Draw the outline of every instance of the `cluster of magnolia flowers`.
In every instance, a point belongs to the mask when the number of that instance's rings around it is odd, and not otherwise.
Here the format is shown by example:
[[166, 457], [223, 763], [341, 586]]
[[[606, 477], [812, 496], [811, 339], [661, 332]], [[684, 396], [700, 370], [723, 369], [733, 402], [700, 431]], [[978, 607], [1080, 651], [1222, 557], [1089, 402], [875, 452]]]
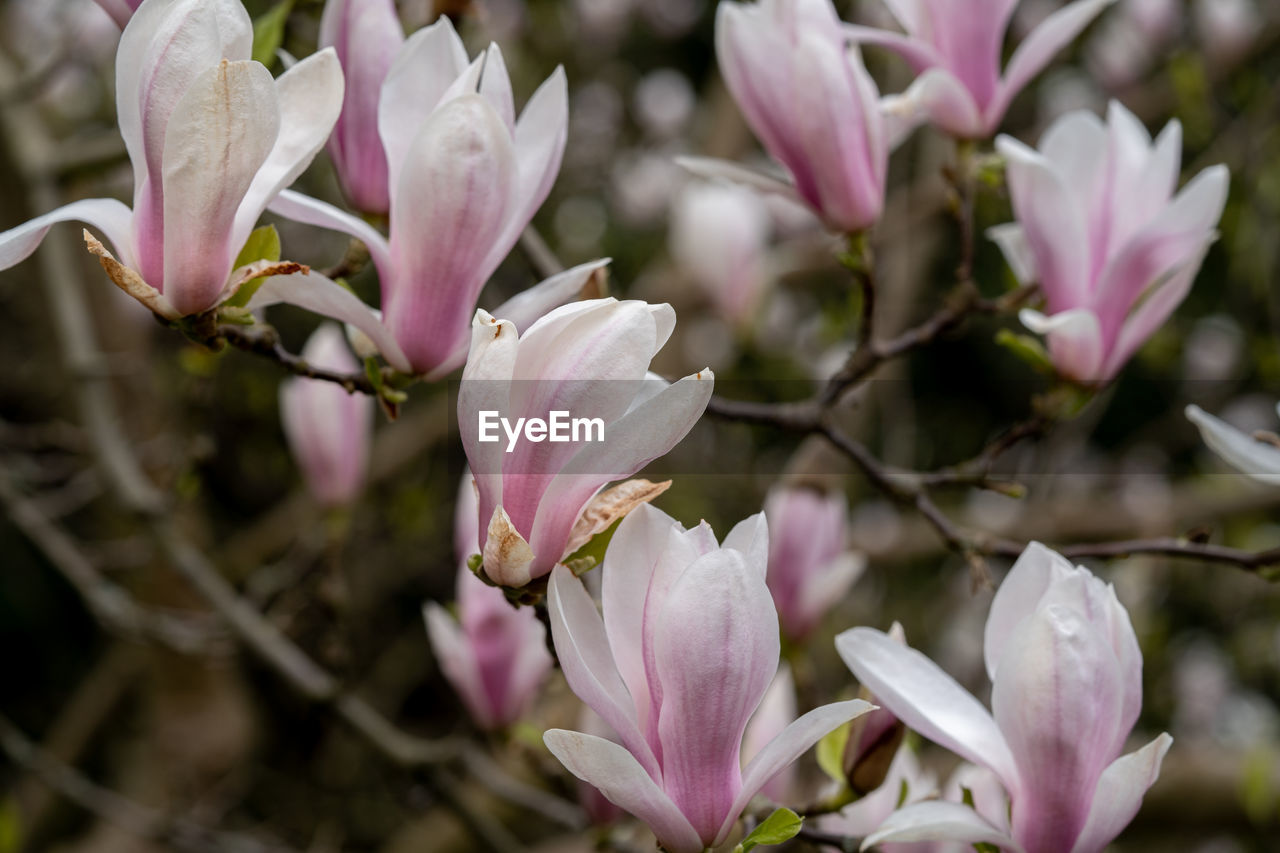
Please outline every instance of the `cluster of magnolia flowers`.
[[[424, 615], [440, 665], [480, 727], [504, 727], [524, 714], [553, 663], [535, 610], [508, 601], [545, 595], [554, 650], [570, 687], [597, 716], [583, 726], [606, 734], [548, 730], [545, 745], [599, 795], [644, 821], [670, 853], [694, 853], [726, 842], [756, 795], [787, 802], [789, 765], [818, 740], [851, 723], [843, 766], [859, 800], [823, 821], [872, 842], [958, 841], [1032, 853], [1100, 851], [1133, 818], [1172, 740], [1167, 735], [1122, 756], [1142, 704], [1141, 655], [1128, 615], [1109, 586], [1040, 545], [1030, 546], [999, 588], [986, 626], [985, 663], [992, 685], [991, 712], [896, 633], [856, 627], [837, 636], [836, 649], [863, 686], [863, 698], [829, 704], [798, 716], [787, 670], [779, 667], [780, 635], [802, 644], [865, 568], [848, 547], [844, 498], [803, 487], [777, 487], [764, 508], [718, 541], [705, 522], [690, 529], [648, 504], [670, 484], [627, 479], [678, 444], [702, 415], [713, 389], [709, 369], [669, 384], [648, 372], [677, 322], [671, 306], [608, 298], [572, 302], [602, 260], [551, 277], [490, 312], [476, 309], [483, 288], [552, 188], [567, 141], [567, 81], [558, 68], [517, 113], [501, 50], [493, 44], [472, 60], [447, 18], [405, 38], [392, 0], [328, 0], [317, 51], [277, 77], [251, 58], [252, 22], [237, 0], [101, 0], [124, 29], [116, 62], [119, 125], [135, 172], [133, 207], [112, 199], [79, 200], [0, 235], [0, 268], [30, 256], [54, 222], [80, 219], [106, 238], [85, 237], [114, 283], [172, 324], [236, 312], [242, 322], [273, 303], [289, 302], [348, 325], [322, 325], [301, 355], [316, 368], [358, 371], [347, 339], [403, 376], [434, 380], [464, 366], [457, 411], [471, 473], [459, 498], [457, 618], [432, 603]], [[886, 2], [904, 32], [843, 24], [829, 0], [724, 1], [716, 14], [716, 50], [722, 75], [751, 127], [784, 172], [773, 175], [702, 158], [684, 161], [690, 170], [805, 204], [834, 233], [865, 232], [882, 216], [891, 149], [925, 121], [963, 142], [991, 138], [1020, 91], [1110, 3], [1078, 0], [1051, 14], [999, 65], [1015, 0], [982, 6], [914, 0]], [[1089, 386], [1108, 382], [1183, 300], [1215, 235], [1230, 180], [1224, 167], [1207, 168], [1178, 192], [1182, 141], [1175, 121], [1153, 140], [1137, 117], [1113, 103], [1105, 119], [1080, 111], [1057, 119], [1035, 149], [1004, 135], [997, 140], [1016, 221], [990, 230], [1019, 281], [1039, 284], [1045, 310], [1021, 313], [1061, 377]], [[323, 505], [350, 504], [362, 489], [373, 403], [334, 384], [292, 378], [280, 390], [285, 430], [312, 492]], [[301, 263], [241, 256], [265, 210], [361, 240], [379, 276], [380, 311]], [[537, 418], [559, 408], [601, 420], [605, 440], [504, 446], [483, 442], [468, 428], [482, 411]], [[864, 760], [907, 726], [969, 762], [940, 790], [903, 746], [869, 774]], [[1245, 469], [1280, 477], [1280, 450], [1191, 411], [1213, 447]], [[352, 213], [288, 189], [326, 144]], [[904, 93], [882, 98], [861, 60], [862, 47], [898, 52], [917, 75]], [[572, 555], [617, 523], [599, 569]]]

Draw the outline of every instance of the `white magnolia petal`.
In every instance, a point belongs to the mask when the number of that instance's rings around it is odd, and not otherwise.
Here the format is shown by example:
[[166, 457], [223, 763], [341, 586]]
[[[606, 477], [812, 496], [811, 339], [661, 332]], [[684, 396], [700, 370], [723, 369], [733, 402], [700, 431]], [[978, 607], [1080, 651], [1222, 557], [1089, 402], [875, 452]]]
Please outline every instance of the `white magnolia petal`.
[[1259, 481], [1274, 485], [1280, 485], [1280, 449], [1268, 443], [1255, 440], [1250, 436], [1192, 404], [1186, 408], [1186, 415], [1199, 430], [1206, 445], [1231, 466]]
[[412, 372], [408, 362], [395, 339], [381, 322], [376, 312], [349, 291], [317, 272], [268, 277], [247, 304], [250, 311], [281, 303], [287, 303], [350, 324], [366, 334], [378, 349], [391, 367], [405, 373]]
[[996, 592], [992, 602], [984, 632], [984, 660], [988, 677], [994, 681], [1000, 657], [1020, 621], [1032, 612], [1050, 585], [1056, 569], [1074, 571], [1074, 566], [1062, 556], [1038, 542], [1030, 542], [1018, 558]]
[[735, 549], [742, 553], [749, 567], [758, 571], [763, 579], [767, 571], [769, 548], [769, 531], [765, 514], [761, 512], [748, 517], [737, 524], [724, 539], [721, 547]]
[[768, 174], [728, 161], [716, 158], [681, 156], [674, 159], [676, 163], [691, 173], [711, 180], [723, 180], [743, 185], [764, 193], [779, 196], [803, 206], [807, 206], [798, 193], [795, 187], [787, 179]]
[[80, 199], [0, 234], [0, 269], [8, 269], [30, 256], [43, 240], [52, 225], [67, 221], [82, 221], [100, 230], [111, 244], [124, 265], [132, 267], [131, 227], [132, 213], [128, 207], [117, 199]]
[[997, 845], [1003, 849], [1017, 853], [1022, 849], [1014, 840], [978, 815], [971, 807], [957, 803], [935, 800], [915, 803], [896, 811], [874, 832], [863, 840], [862, 850], [887, 842], [954, 841], [970, 844], [984, 843]]
[[1028, 242], [1024, 229], [1016, 221], [989, 228], [986, 234], [999, 247], [1018, 282], [1024, 285], [1035, 283], [1038, 279], [1035, 257]]
[[974, 763], [991, 768], [1010, 789], [1017, 788], [1018, 775], [1013, 755], [990, 713], [967, 691], [923, 654], [900, 643], [882, 632], [868, 628], [855, 628], [838, 635], [835, 642], [838, 653], [859, 680], [876, 698], [877, 702], [922, 735]]
[[390, 275], [391, 265], [387, 239], [365, 221], [328, 203], [291, 190], [284, 190], [268, 203], [267, 209], [280, 216], [300, 223], [339, 231], [362, 241], [367, 248], [380, 276], [384, 277]]
[[255, 177], [237, 214], [234, 245], [242, 245], [269, 202], [298, 178], [325, 144], [341, 112], [344, 89], [343, 73], [334, 48], [325, 48], [294, 65], [275, 81], [280, 113], [279, 134], [269, 155]]
[[578, 778], [594, 786], [610, 801], [644, 821], [670, 853], [702, 853], [704, 846], [692, 826], [677, 807], [626, 749], [608, 740], [579, 732], [553, 729], [544, 733], [544, 741], [552, 753]]
[[742, 787], [717, 838], [717, 844], [725, 840], [737, 819], [752, 797], [771, 779], [826, 735], [839, 726], [875, 709], [870, 703], [856, 699], [824, 705], [805, 714], [793, 722], [780, 734], [762, 748], [744, 769]]
[[1071, 853], [1091, 853], [1105, 848], [1132, 820], [1140, 808], [1144, 795], [1158, 777], [1163, 759], [1173, 741], [1170, 735], [1163, 733], [1140, 750], [1121, 757], [1108, 766], [1099, 779], [1085, 825], [1077, 837]]

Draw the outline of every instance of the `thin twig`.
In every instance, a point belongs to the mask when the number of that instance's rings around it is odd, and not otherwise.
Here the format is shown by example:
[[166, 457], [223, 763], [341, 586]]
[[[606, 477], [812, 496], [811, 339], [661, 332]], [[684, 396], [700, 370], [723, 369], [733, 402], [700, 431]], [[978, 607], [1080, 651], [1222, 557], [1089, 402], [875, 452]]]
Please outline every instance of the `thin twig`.
[[168, 815], [156, 809], [142, 805], [96, 783], [72, 767], [63, 763], [34, 743], [5, 716], [0, 715], [0, 748], [11, 761], [29, 771], [52, 789], [90, 813], [140, 838], [194, 853], [260, 853], [289, 850], [285, 846], [244, 835], [210, 828], [183, 817]]

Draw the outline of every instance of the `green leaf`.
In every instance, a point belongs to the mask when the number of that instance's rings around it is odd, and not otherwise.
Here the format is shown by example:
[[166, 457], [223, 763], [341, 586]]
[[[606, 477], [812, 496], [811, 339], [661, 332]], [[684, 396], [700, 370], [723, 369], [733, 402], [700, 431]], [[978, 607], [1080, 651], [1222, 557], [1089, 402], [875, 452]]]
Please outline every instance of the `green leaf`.
[[995, 343], [1007, 349], [1017, 357], [1039, 372], [1046, 373], [1052, 373], [1054, 369], [1048, 353], [1041, 342], [1034, 337], [1018, 334], [1008, 329], [1000, 329], [995, 336]]
[[561, 561], [572, 568], [576, 566], [581, 571], [575, 570], [575, 574], [580, 575], [603, 563], [607, 548], [621, 520], [620, 518], [606, 529], [596, 534], [578, 549]]
[[820, 740], [817, 746], [816, 755], [819, 766], [831, 779], [843, 785], [847, 782], [843, 768], [843, 757], [850, 736], [851, 724], [846, 723], [831, 731]]
[[802, 827], [803, 819], [788, 808], [779, 808], [753, 830], [735, 849], [735, 853], [746, 853], [758, 846], [767, 846], [781, 844], [795, 837]]
[[270, 67], [275, 58], [277, 50], [281, 47], [284, 37], [286, 22], [294, 4], [294, 0], [283, 0], [253, 22], [253, 44], [252, 59]]
[[[281, 243], [278, 233], [272, 224], [253, 230], [234, 262], [233, 270], [261, 260], [279, 262], [281, 255]], [[234, 296], [222, 304], [229, 307], [245, 307], [265, 279], [258, 278], [243, 283]]]

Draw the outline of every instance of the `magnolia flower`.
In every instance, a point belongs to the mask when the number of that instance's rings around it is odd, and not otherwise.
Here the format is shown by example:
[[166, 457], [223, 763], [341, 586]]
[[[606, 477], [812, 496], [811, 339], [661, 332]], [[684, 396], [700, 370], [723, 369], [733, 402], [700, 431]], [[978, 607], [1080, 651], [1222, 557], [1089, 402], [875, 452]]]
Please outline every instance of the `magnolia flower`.
[[457, 597], [458, 617], [455, 621], [441, 605], [429, 601], [423, 608], [428, 635], [442, 670], [463, 701], [478, 726], [487, 730], [505, 727], [516, 721], [528, 708], [553, 664], [546, 646], [546, 631], [533, 608], [512, 606], [501, 589], [485, 584], [465, 565], [476, 537], [476, 495], [473, 480], [467, 475], [461, 487], [455, 521], [455, 543], [458, 547]]
[[812, 632], [826, 612], [841, 600], [865, 568], [865, 558], [848, 551], [848, 508], [843, 494], [823, 494], [806, 487], [778, 487], [766, 498], [765, 509], [771, 531], [767, 582], [778, 610], [783, 632], [792, 641], [803, 642]]
[[1249, 436], [1218, 418], [1205, 412], [1197, 406], [1191, 405], [1186, 408], [1186, 415], [1199, 430], [1204, 441], [1216, 454], [1233, 467], [1256, 480], [1273, 485], [1280, 484], [1280, 444], [1273, 436], [1259, 437]]
[[321, 20], [319, 45], [335, 47], [346, 78], [346, 93], [342, 111], [327, 146], [345, 196], [353, 207], [370, 214], [386, 214], [390, 206], [387, 161], [378, 124], [379, 96], [384, 82], [405, 39], [393, 0], [327, 0]]
[[78, 219], [98, 228], [112, 245], [120, 261], [86, 233], [91, 251], [98, 255], [114, 282], [168, 320], [204, 312], [234, 293], [241, 283], [265, 273], [296, 271], [297, 265], [260, 263], [233, 271], [232, 265], [267, 203], [303, 171], [324, 143], [337, 117], [343, 94], [342, 74], [333, 50], [321, 51], [299, 63], [275, 81], [264, 66], [251, 60], [252, 27], [248, 14], [237, 0], [145, 0], [124, 31], [117, 53], [118, 122], [135, 172], [134, 209], [114, 199], [79, 200], [0, 235], [0, 269], [11, 267], [33, 253], [53, 223]]
[[141, 4], [143, 0], [94, 0], [115, 22], [122, 30], [126, 27], [135, 12]]
[[[712, 392], [713, 374], [707, 369], [670, 385], [646, 373], [650, 360], [664, 346], [675, 325], [675, 314], [670, 306], [607, 298], [568, 304], [549, 313], [519, 335], [514, 324], [478, 310], [473, 326], [472, 344], [459, 392], [458, 414], [463, 444], [479, 489], [479, 542], [485, 573], [499, 585], [519, 587], [550, 572], [554, 565], [635, 506], [658, 496], [666, 487], [637, 479], [599, 494], [603, 484], [628, 477], [678, 443], [701, 416]], [[546, 440], [519, 430], [532, 419], [548, 421], [555, 410], [588, 422], [567, 441]], [[485, 442], [482, 418], [487, 418], [493, 440]], [[508, 428], [498, 429], [497, 418], [505, 419]]]
[[904, 56], [918, 75], [897, 108], [921, 112], [935, 125], [953, 136], [968, 139], [988, 138], [996, 131], [1015, 96], [1113, 0], [1075, 0], [1049, 16], [1016, 48], [1002, 76], [1001, 59], [1005, 35], [1019, 0], [984, 0], [978, 3], [961, 3], [944, 0], [884, 0], [907, 34], [860, 26], [847, 26], [845, 32], [861, 43], [882, 45]]
[[[514, 244], [549, 191], [559, 168], [567, 133], [567, 92], [564, 71], [558, 68], [532, 96], [517, 122], [509, 78], [499, 48], [494, 44], [469, 65], [463, 44], [446, 17], [408, 39], [390, 67], [378, 103], [378, 132], [387, 158], [391, 224], [389, 240], [362, 220], [325, 203], [288, 191], [270, 205], [273, 212], [305, 223], [337, 229], [364, 241], [379, 274], [383, 297], [381, 319], [343, 289], [314, 273], [286, 294], [260, 290], [250, 306], [257, 307], [282, 298], [352, 323], [365, 332], [392, 366], [403, 372], [438, 377], [458, 368], [466, 358], [468, 320], [474, 312], [480, 291]], [[572, 297], [603, 262], [594, 262], [555, 276], [498, 308], [498, 314], [522, 326]]]
[[[374, 401], [366, 395], [349, 393], [341, 386], [327, 381], [298, 377], [286, 380], [279, 388], [281, 423], [291, 451], [301, 469], [310, 492], [320, 504], [331, 507], [349, 504], [356, 498], [364, 485], [373, 425]], [[314, 332], [303, 349], [301, 357], [312, 367], [346, 373], [357, 373], [361, 368], [349, 351], [342, 330], [334, 324], [324, 324]]]
[[1030, 544], [995, 595], [985, 630], [984, 657], [992, 688], [993, 715], [930, 660], [873, 628], [854, 628], [836, 638], [838, 652], [861, 682], [911, 729], [996, 774], [1010, 798], [1010, 825], [996, 825], [965, 805], [939, 801], [914, 804], [896, 813], [866, 842], [940, 840], [993, 844], [1024, 853], [1098, 853], [1133, 819], [1173, 740], [1165, 733], [1138, 751], [1118, 757], [1142, 706], [1142, 658], [1129, 617], [1110, 586], [1036, 542]]
[[745, 188], [730, 185], [690, 184], [677, 197], [672, 211], [669, 241], [672, 257], [697, 285], [703, 288], [721, 315], [736, 327], [749, 327], [769, 285], [768, 240], [771, 227], [768, 207], [760, 197]]
[[1173, 120], [1154, 142], [1138, 119], [1117, 102], [1111, 103], [1106, 124], [1087, 111], [1070, 112], [1048, 128], [1037, 151], [1005, 135], [996, 144], [1008, 162], [1007, 179], [1017, 222], [990, 229], [989, 236], [999, 244], [1019, 281], [1040, 283], [1049, 316], [1025, 309], [1020, 316], [1026, 327], [1047, 337], [1051, 357], [1060, 374], [1081, 382], [1108, 382], [1183, 300], [1192, 285], [1224, 207], [1229, 181], [1228, 169], [1219, 165], [1203, 170], [1175, 197], [1181, 151], [1181, 126]]
[[881, 116], [878, 91], [856, 51], [848, 50], [831, 0], [765, 0], [749, 5], [725, 1], [717, 9], [716, 50], [722, 76], [747, 121], [766, 148], [790, 173], [790, 183], [713, 160], [683, 159], [685, 166], [704, 174], [744, 181], [762, 190], [790, 197], [811, 208], [831, 229], [843, 232], [862, 231], [877, 221], [883, 209], [890, 132]]
[[583, 587], [566, 566], [554, 569], [547, 594], [554, 646], [571, 689], [615, 730], [622, 745], [583, 733], [554, 729], [543, 735], [548, 748], [575, 775], [598, 788], [607, 798], [647, 823], [668, 853], [695, 853], [723, 844], [751, 797], [827, 732], [872, 707], [861, 700], [829, 704], [803, 715], [772, 740], [743, 768], [740, 761], [744, 731], [778, 669], [779, 644], [776, 614], [764, 580], [768, 534], [762, 514], [736, 525], [721, 547], [706, 522], [689, 531], [657, 509], [642, 505], [621, 522], [606, 553], [603, 571], [603, 619]]

